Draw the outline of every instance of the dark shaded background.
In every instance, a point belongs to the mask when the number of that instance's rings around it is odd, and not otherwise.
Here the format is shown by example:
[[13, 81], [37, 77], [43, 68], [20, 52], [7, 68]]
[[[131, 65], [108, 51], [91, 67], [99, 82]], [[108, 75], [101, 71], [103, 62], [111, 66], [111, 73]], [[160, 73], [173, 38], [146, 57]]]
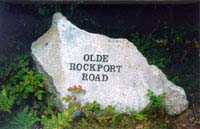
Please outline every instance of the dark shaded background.
[[[176, 4], [178, 5], [170, 4], [135, 4], [127, 5], [129, 4], [121, 5], [118, 4], [114, 5], [105, 5], [107, 4], [91, 5], [83, 4], [74, 6], [74, 7], [66, 4], [62, 4], [61, 6], [63, 14], [71, 21], [79, 27], [88, 31], [91, 32], [104, 34], [113, 37], [118, 37], [129, 38], [132, 33], [137, 32], [144, 34], [148, 34], [152, 32], [156, 26], [160, 26], [165, 23], [171, 27], [182, 26], [193, 29], [194, 28], [198, 28], [198, 20], [199, 16], [198, 3], [194, 3], [190, 4]], [[0, 54], [4, 54], [12, 52], [23, 52], [20, 46], [24, 46], [24, 48], [29, 49], [32, 42], [36, 40], [40, 36], [48, 29], [51, 23], [51, 19], [54, 12], [55, 4], [32, 3], [33, 4], [27, 3], [25, 4], [0, 2]], [[48, 12], [41, 16], [38, 12], [41, 4], [45, 6], [53, 8]], [[191, 33], [188, 38], [198, 37], [197, 34]], [[159, 35], [159, 28], [156, 33]]]

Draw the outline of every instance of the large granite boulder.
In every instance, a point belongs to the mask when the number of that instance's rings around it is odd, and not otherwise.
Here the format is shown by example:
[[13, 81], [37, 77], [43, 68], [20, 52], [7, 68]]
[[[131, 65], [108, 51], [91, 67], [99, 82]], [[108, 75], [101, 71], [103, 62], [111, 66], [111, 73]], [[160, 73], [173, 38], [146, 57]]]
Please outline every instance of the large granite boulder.
[[33, 58], [39, 71], [43, 73], [47, 76], [47, 82], [48, 90], [56, 95], [59, 109], [63, 110], [69, 104], [62, 100], [63, 97], [74, 94], [69, 89], [75, 85], [81, 87], [86, 92], [76, 93], [76, 100], [84, 104], [84, 103], [96, 101], [102, 105], [105, 106], [111, 105], [116, 106], [116, 109], [121, 112], [128, 111], [140, 111], [149, 105], [149, 99], [146, 94], [149, 88], [151, 90], [157, 95], [164, 95], [164, 100], [167, 106], [167, 112], [172, 115], [178, 114], [185, 110], [188, 106], [188, 102], [183, 88], [177, 86], [167, 79], [163, 72], [154, 65], [149, 65], [146, 59], [137, 49], [134, 44], [126, 39], [117, 38], [117, 39], [112, 38], [99, 34], [90, 33], [75, 26], [63, 16], [59, 13], [55, 13], [53, 17], [52, 27], [42, 36], [32, 43], [31, 49]]

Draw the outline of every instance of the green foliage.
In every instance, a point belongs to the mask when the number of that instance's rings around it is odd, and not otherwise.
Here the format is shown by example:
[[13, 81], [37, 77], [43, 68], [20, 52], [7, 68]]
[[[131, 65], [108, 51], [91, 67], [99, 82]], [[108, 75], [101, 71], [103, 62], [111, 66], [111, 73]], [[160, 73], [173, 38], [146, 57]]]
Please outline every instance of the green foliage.
[[49, 13], [49, 10], [44, 6], [38, 6], [38, 12], [40, 15], [44, 15]]
[[27, 107], [25, 107], [22, 111], [18, 112], [17, 115], [12, 118], [6, 125], [1, 128], [4, 129], [30, 129], [34, 123], [35, 123], [40, 120], [38, 119], [40, 118], [37, 118], [34, 112], [28, 110], [30, 109]]
[[57, 12], [61, 12], [62, 10], [61, 4], [48, 5], [44, 4], [38, 4], [34, 5], [34, 8], [33, 9], [37, 11], [38, 14], [43, 16], [52, 14], [53, 13]]
[[144, 114], [140, 112], [135, 112], [133, 115], [136, 120], [141, 121], [145, 120], [146, 118], [145, 114]]
[[[54, 102], [54, 96], [50, 95], [46, 90], [44, 86], [45, 80], [46, 80], [44, 76], [40, 73], [36, 72], [31, 69], [31, 61], [30, 54], [24, 54], [24, 55], [16, 57], [12, 62], [6, 62], [7, 64], [3, 66], [5, 67], [0, 68], [1, 73], [0, 76], [0, 80], [4, 80], [0, 82], [0, 90], [1, 88], [0, 97], [0, 121], [4, 121], [4, 123], [11, 123], [8, 121], [13, 121], [14, 117], [16, 117], [12, 115], [14, 114], [22, 108], [28, 105], [31, 109], [31, 111], [35, 111], [37, 116], [46, 115], [46, 116], [50, 116], [55, 113], [57, 112]], [[26, 109], [21, 113], [24, 113], [28, 110]], [[22, 116], [23, 114], [19, 115], [18, 117]], [[30, 115], [31, 118], [31, 114], [26, 114]], [[9, 114], [7, 113], [5, 112], [9, 112]]]
[[11, 112], [11, 109], [14, 103], [14, 98], [12, 97], [9, 98], [5, 89], [3, 89], [0, 94], [0, 112]]
[[[42, 98], [44, 91], [44, 85], [45, 77], [41, 74], [37, 72], [35, 72], [29, 68], [29, 64], [28, 60], [30, 59], [30, 56], [26, 55], [27, 56], [24, 56], [17, 58], [15, 62], [10, 64], [6, 69], [6, 73], [3, 75], [7, 78], [8, 82], [7, 80], [2, 86], [3, 91], [6, 91], [8, 97], [10, 98], [14, 98], [15, 103], [16, 105], [20, 105], [25, 101], [27, 101], [31, 96], [32, 100], [42, 100]], [[7, 74], [10, 76], [6, 76]]]
[[55, 7], [55, 12], [61, 12], [62, 11], [61, 4], [56, 4]]
[[[57, 114], [58, 115], [55, 114], [50, 117], [42, 116], [42, 124], [44, 129], [93, 129], [95, 128], [100, 129], [104, 129], [127, 128], [132, 128], [136, 126], [134, 125], [141, 124], [143, 128], [157, 128], [161, 127], [166, 128], [171, 127], [171, 124], [164, 121], [160, 121], [164, 119], [164, 117], [159, 117], [159, 119], [151, 121], [153, 119], [150, 119], [143, 112], [134, 112], [133, 114], [119, 113], [116, 111], [114, 107], [110, 106], [103, 108], [95, 101], [94, 102], [85, 104], [86, 105], [80, 106], [80, 103], [76, 102], [71, 102], [68, 107], [68, 108], [64, 110], [64, 111]], [[79, 113], [79, 115], [75, 117], [74, 118], [74, 114], [77, 110]], [[154, 95], [151, 91], [150, 96], [154, 96]], [[153, 124], [150, 123], [152, 122]]]
[[[43, 88], [44, 84], [43, 83], [45, 79], [40, 73], [36, 73], [31, 70], [27, 68], [23, 68], [18, 72], [14, 75], [14, 76], [10, 78], [10, 84], [8, 84], [4, 87], [9, 90], [8, 91], [10, 94], [10, 96], [14, 96], [16, 99], [16, 104], [19, 105], [22, 101], [27, 99], [30, 96], [28, 95], [32, 95], [31, 93], [35, 93], [33, 94], [38, 100], [40, 100], [42, 99], [42, 95], [44, 91]], [[15, 86], [15, 88], [12, 87]]]
[[149, 90], [148, 91], [147, 96], [149, 97], [150, 103], [147, 113], [149, 114], [149, 116], [153, 118], [154, 117], [159, 117], [157, 116], [162, 117], [164, 115], [165, 115], [166, 110], [166, 106], [162, 97], [163, 96], [158, 96], [154, 95], [153, 91]]
[[45, 116], [42, 116], [42, 117], [41, 121], [44, 129], [66, 129], [64, 128], [68, 129], [72, 128], [71, 124], [73, 120], [73, 113], [74, 111], [79, 109], [79, 103], [77, 103], [73, 102], [75, 103], [70, 103], [67, 109], [66, 109], [62, 112], [58, 113], [57, 115], [53, 115], [49, 118]]
[[70, 6], [69, 4], [68, 10], [70, 13], [70, 15], [73, 15], [74, 12], [77, 6], [78, 5], [71, 4]]
[[68, 95], [67, 96], [62, 98], [62, 100], [66, 102], [69, 102], [76, 96]]
[[83, 109], [86, 114], [87, 117], [90, 112], [93, 113], [98, 113], [99, 112], [101, 107], [100, 104], [95, 101], [92, 103], [88, 103], [84, 105]]

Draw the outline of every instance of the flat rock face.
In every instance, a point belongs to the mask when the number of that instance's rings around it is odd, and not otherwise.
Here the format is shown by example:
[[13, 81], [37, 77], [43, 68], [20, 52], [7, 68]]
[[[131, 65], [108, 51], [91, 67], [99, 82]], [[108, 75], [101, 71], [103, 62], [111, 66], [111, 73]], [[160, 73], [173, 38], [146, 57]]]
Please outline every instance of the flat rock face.
[[[84, 30], [79, 29], [59, 13], [54, 14], [52, 25], [48, 31], [36, 41], [32, 43], [31, 49], [33, 58], [39, 71], [43, 73], [48, 77], [47, 82], [48, 90], [57, 96], [58, 105], [61, 110], [65, 108], [68, 103], [63, 102], [61, 98], [71, 95], [76, 95], [77, 101], [79, 101], [83, 104], [87, 102], [91, 102], [96, 101], [102, 105], [105, 106], [111, 105], [116, 106], [116, 109], [121, 112], [128, 111], [140, 111], [146, 107], [149, 103], [148, 97], [146, 96], [148, 89], [152, 90], [157, 95], [165, 95], [164, 99], [167, 105], [168, 113], [172, 115], [181, 113], [183, 111], [188, 107], [188, 102], [184, 90], [171, 82], [166, 78], [162, 71], [153, 65], [149, 65], [146, 59], [137, 49], [132, 43], [125, 39], [115, 39], [99, 34], [90, 33]], [[80, 85], [85, 92], [75, 93], [68, 90], [69, 88], [75, 86]]]

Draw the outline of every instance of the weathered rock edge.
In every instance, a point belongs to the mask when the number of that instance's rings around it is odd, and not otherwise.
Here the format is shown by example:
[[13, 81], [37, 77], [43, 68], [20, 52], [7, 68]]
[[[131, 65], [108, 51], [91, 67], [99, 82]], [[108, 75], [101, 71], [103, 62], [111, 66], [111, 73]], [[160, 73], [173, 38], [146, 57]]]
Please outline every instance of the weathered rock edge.
[[[62, 102], [60, 93], [58, 90], [56, 82], [60, 79], [61, 80], [65, 78], [62, 78], [63, 71], [62, 70], [62, 65], [60, 65], [60, 68], [55, 67], [54, 72], [56, 71], [57, 75], [54, 79], [51, 74], [48, 73], [42, 65], [41, 63], [42, 61], [37, 54], [38, 51], [40, 51], [40, 54], [45, 54], [45, 51], [41, 50], [40, 46], [43, 45], [48, 45], [49, 42], [53, 42], [55, 47], [51, 48], [53, 52], [54, 52], [52, 57], [54, 57], [55, 58], [53, 62], [47, 62], [52, 65], [46, 67], [52, 67], [56, 66], [58, 62], [60, 62], [61, 58], [59, 54], [58, 55], [60, 48], [61, 41], [58, 29], [58, 24], [61, 19], [67, 22], [67, 24], [71, 24], [78, 32], [80, 30], [86, 32], [86, 31], [80, 29], [75, 26], [59, 13], [55, 13], [53, 17], [52, 25], [48, 31], [34, 42], [32, 44], [31, 48], [32, 52], [32, 56], [36, 64], [38, 71], [46, 75], [47, 79], [47, 84], [48, 88], [47, 89], [52, 93], [56, 95], [58, 107], [62, 110], [67, 106]], [[171, 82], [167, 80], [165, 76], [156, 66], [152, 65], [149, 66], [154, 70], [159, 72], [160, 78], [162, 77], [163, 81], [165, 85], [160, 87], [164, 88], [162, 89], [157, 92], [155, 92], [156, 95], [160, 95], [164, 96], [164, 100], [166, 104], [167, 108], [167, 113], [170, 115], [175, 115], [179, 114], [188, 108], [188, 103], [184, 89], [175, 85]], [[135, 47], [133, 44], [125, 39], [120, 39], [127, 41], [127, 45], [132, 46], [130, 47]], [[144, 107], [138, 109], [137, 111], [141, 111], [143, 109], [148, 105], [149, 101], [148, 100]], [[104, 36], [110, 39], [113, 39], [106, 36]], [[154, 89], [151, 89], [151, 86], [150, 89], [154, 91]], [[93, 34], [88, 32], [87, 32], [89, 34]], [[99, 34], [94, 34], [97, 35], [101, 35]], [[51, 57], [51, 56], [52, 55], [48, 56]]]

